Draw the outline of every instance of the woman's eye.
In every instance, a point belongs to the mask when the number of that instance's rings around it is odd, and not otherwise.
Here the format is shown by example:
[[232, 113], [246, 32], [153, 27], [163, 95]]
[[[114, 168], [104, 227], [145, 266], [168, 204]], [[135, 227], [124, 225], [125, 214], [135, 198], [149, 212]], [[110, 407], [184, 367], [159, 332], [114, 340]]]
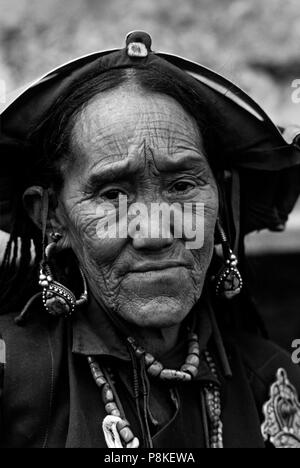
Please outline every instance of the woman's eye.
[[109, 200], [113, 200], [114, 201], [118, 199], [120, 195], [125, 195], [125, 192], [121, 191], [123, 190], [115, 189], [111, 189], [113, 190], [109, 190], [101, 194], [101, 197]]
[[176, 183], [172, 185], [172, 191], [179, 192], [185, 192], [194, 188], [194, 184], [190, 183], [192, 182], [185, 181], [181, 181]]

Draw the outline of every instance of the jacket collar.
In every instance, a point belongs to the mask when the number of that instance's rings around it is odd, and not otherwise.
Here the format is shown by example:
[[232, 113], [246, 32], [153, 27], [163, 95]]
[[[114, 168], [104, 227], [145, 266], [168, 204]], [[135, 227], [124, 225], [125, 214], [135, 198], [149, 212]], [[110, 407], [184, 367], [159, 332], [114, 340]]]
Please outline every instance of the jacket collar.
[[121, 336], [107, 316], [105, 312], [96, 301], [92, 295], [88, 307], [84, 310], [80, 310], [74, 315], [72, 323], [73, 335], [72, 352], [78, 354], [96, 356], [103, 356], [116, 358], [121, 360], [130, 361], [130, 356], [125, 343]]
[[[79, 311], [75, 314], [72, 320], [73, 339], [72, 346], [72, 352], [76, 354], [96, 356], [107, 358], [114, 358], [118, 360], [130, 362], [130, 355], [123, 337], [118, 331], [105, 312], [92, 296], [88, 306], [85, 310]], [[204, 303], [196, 307], [199, 313], [194, 315], [193, 328], [198, 333], [200, 348], [202, 352], [207, 346], [212, 334], [212, 325]], [[218, 383], [205, 362], [201, 361], [197, 380], [209, 381]], [[171, 363], [182, 346], [180, 342], [174, 350], [161, 358], [164, 363], [171, 366]]]

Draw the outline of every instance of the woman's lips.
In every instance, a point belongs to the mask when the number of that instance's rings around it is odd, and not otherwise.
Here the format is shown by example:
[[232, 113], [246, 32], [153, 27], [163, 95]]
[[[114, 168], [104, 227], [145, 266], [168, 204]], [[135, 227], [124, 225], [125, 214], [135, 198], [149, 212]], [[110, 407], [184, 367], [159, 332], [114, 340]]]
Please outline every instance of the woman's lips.
[[127, 272], [130, 273], [145, 273], [149, 272], [166, 270], [172, 268], [176, 268], [180, 267], [191, 268], [191, 266], [183, 262], [177, 261], [165, 261], [161, 262], [157, 261], [153, 262], [148, 261], [144, 261], [136, 264]]
[[125, 290], [135, 291], [135, 294], [140, 294], [144, 297], [153, 298], [157, 296], [165, 295], [176, 296], [181, 287], [187, 283], [190, 283], [190, 277], [192, 268], [191, 263], [175, 260], [170, 261], [158, 259], [154, 260], [147, 260], [135, 262], [129, 267], [123, 277], [123, 281], [122, 285]]

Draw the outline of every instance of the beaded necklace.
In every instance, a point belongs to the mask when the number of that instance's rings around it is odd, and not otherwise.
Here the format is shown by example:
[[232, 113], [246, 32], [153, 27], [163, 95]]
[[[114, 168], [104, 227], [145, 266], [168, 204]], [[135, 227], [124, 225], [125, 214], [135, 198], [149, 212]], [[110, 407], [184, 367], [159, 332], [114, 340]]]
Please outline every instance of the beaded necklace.
[[143, 347], [137, 345], [133, 337], [129, 337], [127, 340], [133, 349], [138, 359], [144, 356], [147, 373], [152, 377], [156, 377], [162, 380], [183, 381], [189, 381], [197, 376], [200, 362], [200, 351], [198, 337], [196, 334], [189, 332], [188, 337], [188, 355], [184, 363], [179, 370], [169, 369], [165, 369], [164, 366], [149, 353], [146, 353]]
[[[88, 361], [90, 369], [96, 384], [101, 391], [102, 399], [107, 415], [103, 422], [103, 428], [106, 441], [109, 448], [121, 447], [130, 448], [138, 448], [140, 444], [139, 439], [135, 437], [126, 418], [117, 402], [118, 398], [115, 394], [104, 372], [100, 367], [97, 361], [93, 357], [89, 356]], [[179, 370], [169, 369], [165, 369], [161, 363], [153, 357], [150, 353], [146, 353], [144, 349], [136, 344], [135, 340], [131, 337], [127, 340], [129, 344], [133, 348], [135, 355], [139, 358], [144, 357], [147, 372], [151, 377], [155, 377], [164, 380], [179, 382], [189, 381], [197, 376], [200, 362], [200, 352], [198, 336], [189, 332], [188, 341], [188, 355], [184, 363]], [[221, 408], [220, 391], [217, 385], [211, 383], [204, 385], [205, 411], [209, 421], [209, 442], [210, 448], [223, 448], [223, 425], [221, 419]], [[205, 350], [204, 357], [214, 377], [218, 376], [216, 366], [209, 352]]]

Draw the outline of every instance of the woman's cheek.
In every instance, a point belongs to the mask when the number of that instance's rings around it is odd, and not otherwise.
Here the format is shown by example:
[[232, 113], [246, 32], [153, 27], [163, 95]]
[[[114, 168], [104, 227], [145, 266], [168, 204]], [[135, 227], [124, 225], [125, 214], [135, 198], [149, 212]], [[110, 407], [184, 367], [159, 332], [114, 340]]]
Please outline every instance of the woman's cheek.
[[84, 253], [84, 257], [88, 256], [91, 260], [102, 261], [106, 264], [109, 258], [113, 258], [118, 255], [127, 239], [122, 239], [115, 236], [111, 232], [107, 232], [106, 228], [102, 228], [106, 221], [101, 217], [97, 216], [93, 210], [93, 213], [80, 211], [80, 213], [73, 213], [71, 221], [71, 227], [70, 231], [71, 243], [74, 252], [80, 256]]
[[194, 250], [197, 250], [209, 247], [213, 243], [214, 237], [215, 226], [219, 210], [218, 195], [215, 185], [207, 185], [205, 189], [199, 189], [197, 196], [195, 196], [191, 202], [184, 204], [183, 229], [185, 240], [190, 239], [186, 244], [187, 248]]

